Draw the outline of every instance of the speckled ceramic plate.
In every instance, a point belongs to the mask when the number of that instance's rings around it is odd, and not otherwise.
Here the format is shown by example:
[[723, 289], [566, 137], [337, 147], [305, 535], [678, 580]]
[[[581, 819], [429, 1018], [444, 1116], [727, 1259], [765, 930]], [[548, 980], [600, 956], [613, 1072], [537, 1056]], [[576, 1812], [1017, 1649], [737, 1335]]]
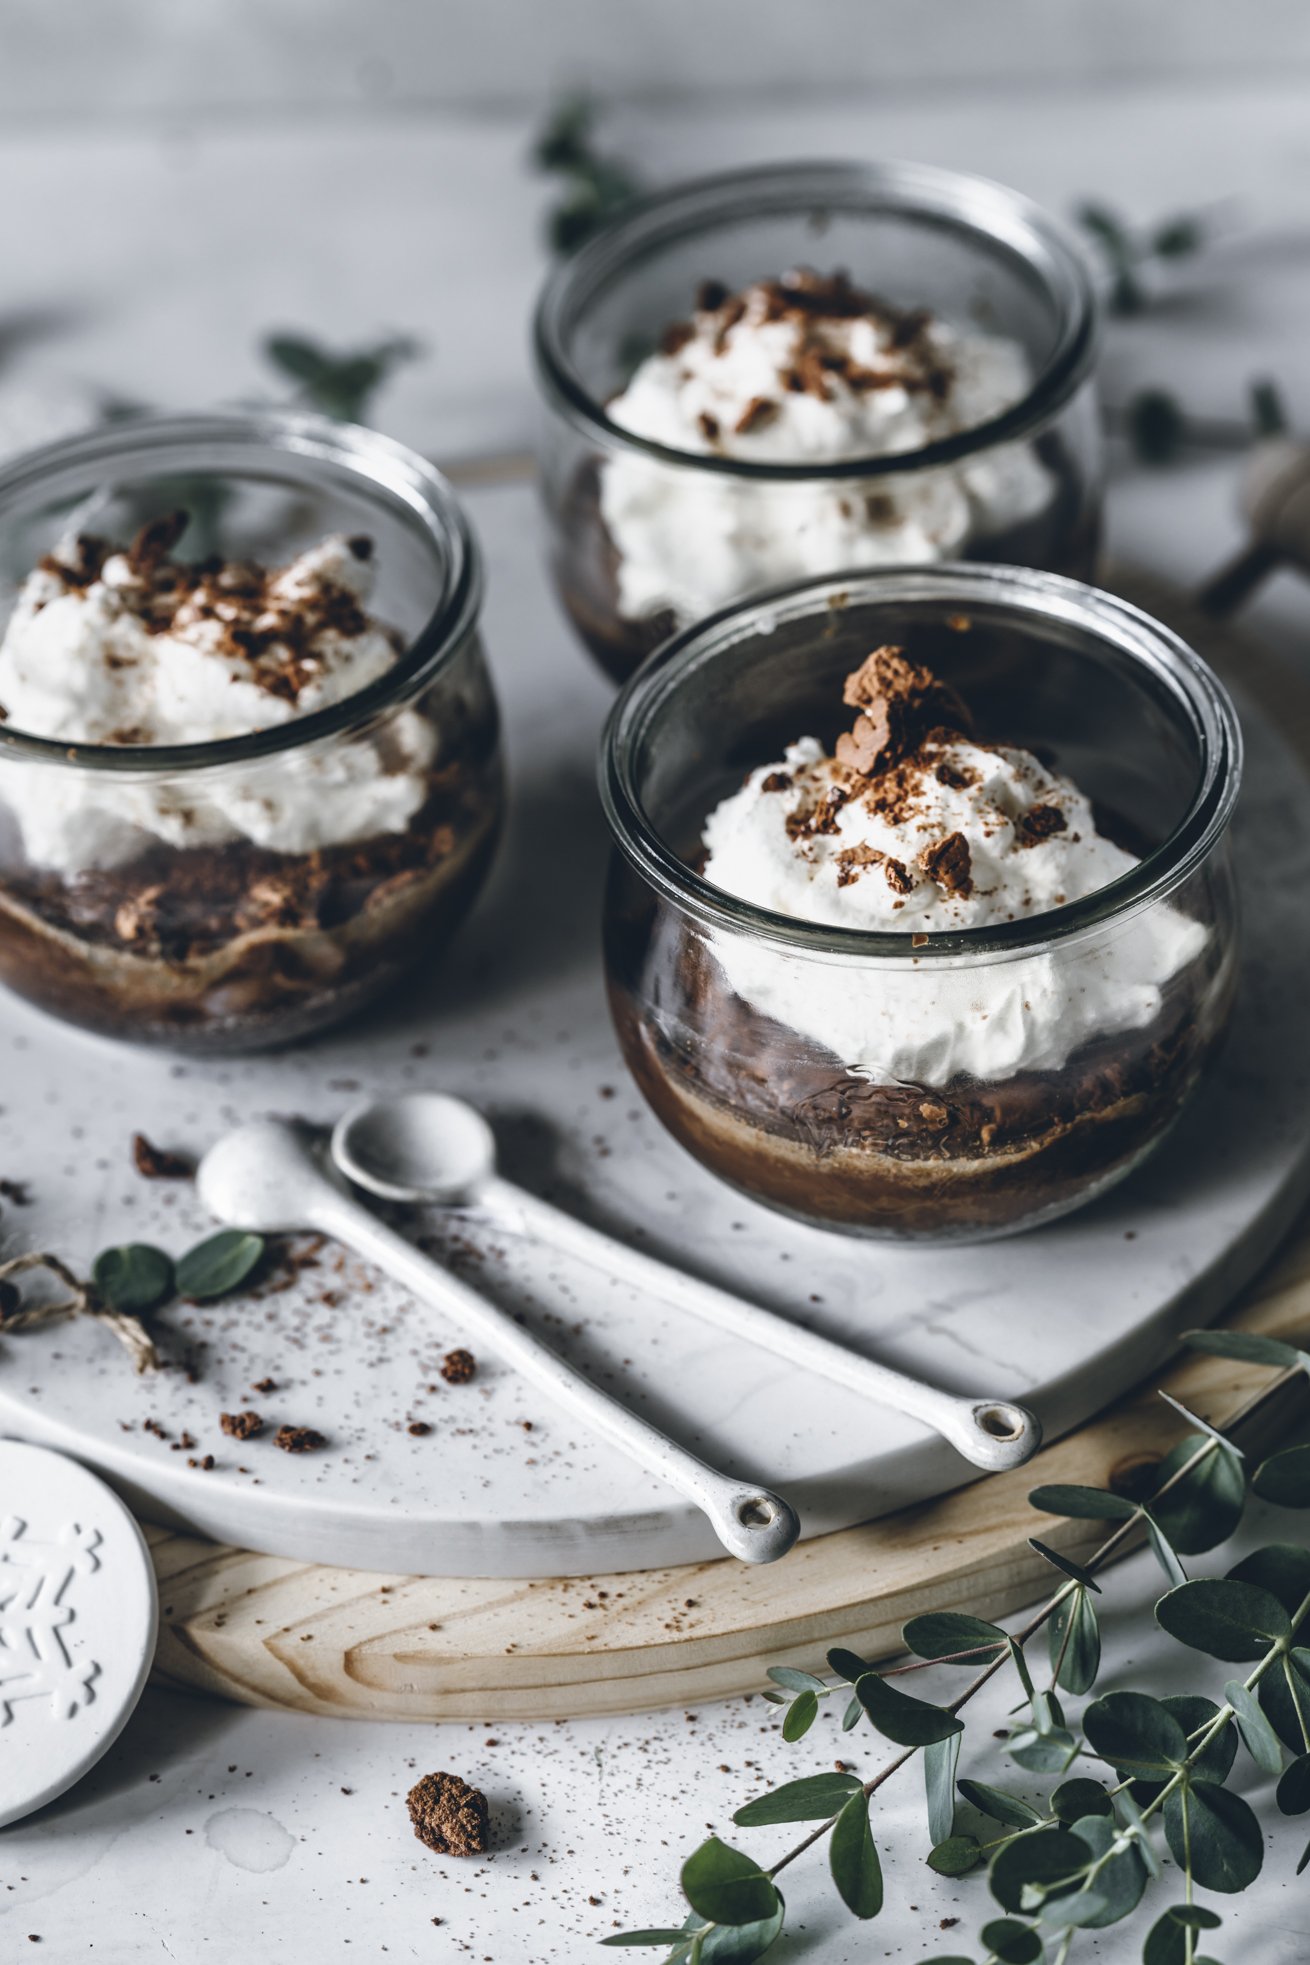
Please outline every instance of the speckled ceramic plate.
[[[528, 489], [512, 486], [472, 498], [492, 565], [486, 634], [507, 712], [515, 801], [508, 842], [494, 878], [446, 967], [382, 1012], [338, 1035], [281, 1056], [203, 1064], [129, 1052], [70, 1032], [11, 1000], [0, 1006], [0, 1176], [30, 1182], [29, 1206], [4, 1205], [0, 1247], [52, 1246], [83, 1267], [105, 1243], [150, 1238], [177, 1252], [207, 1229], [188, 1184], [143, 1181], [130, 1161], [132, 1131], [196, 1152], [237, 1119], [272, 1110], [329, 1120], [360, 1093], [431, 1084], [475, 1099], [495, 1120], [507, 1173], [607, 1227], [955, 1391], [1019, 1397], [1035, 1406], [1051, 1436], [1072, 1427], [1161, 1360], [1178, 1329], [1212, 1317], [1273, 1246], [1310, 1188], [1305, 1126], [1310, 1066], [1303, 1036], [1304, 976], [1310, 972], [1310, 910], [1286, 902], [1310, 886], [1310, 786], [1275, 732], [1248, 715], [1248, 779], [1236, 828], [1248, 951], [1233, 1039], [1216, 1075], [1160, 1155], [1126, 1187], [1072, 1219], [1011, 1242], [937, 1253], [857, 1244], [788, 1223], [727, 1191], [666, 1138], [625, 1079], [602, 998], [597, 924], [606, 845], [593, 785], [595, 743], [609, 696], [560, 626], [538, 570]], [[279, 1555], [402, 1573], [540, 1575], [653, 1566], [717, 1553], [705, 1520], [673, 1494], [653, 1507], [649, 1479], [486, 1358], [471, 1384], [445, 1385], [439, 1362], [463, 1336], [329, 1248], [284, 1290], [162, 1316], [159, 1338], [178, 1368], [140, 1380], [114, 1341], [94, 1325], [65, 1325], [0, 1343], [0, 1432], [65, 1446], [105, 1473], [144, 1515]], [[787, 1492], [813, 1535], [945, 1490], [973, 1472], [934, 1436], [565, 1263], [472, 1231], [460, 1253], [480, 1283], [554, 1335], [564, 1350], [709, 1459]], [[315, 1426], [329, 1442], [321, 1452], [292, 1457], [271, 1443], [281, 1423]], [[222, 1435], [219, 1412], [250, 1407], [265, 1416], [265, 1433], [243, 1444]]]

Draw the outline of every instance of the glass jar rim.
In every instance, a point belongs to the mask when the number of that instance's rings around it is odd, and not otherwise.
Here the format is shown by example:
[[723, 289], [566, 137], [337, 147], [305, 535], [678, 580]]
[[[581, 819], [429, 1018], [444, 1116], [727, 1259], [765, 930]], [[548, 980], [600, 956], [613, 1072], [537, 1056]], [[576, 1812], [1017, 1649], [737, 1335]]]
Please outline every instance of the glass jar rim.
[[[1175, 891], [1208, 859], [1231, 819], [1241, 779], [1243, 737], [1230, 696], [1206, 663], [1180, 637], [1130, 602], [1063, 576], [1016, 567], [944, 562], [931, 567], [858, 570], [781, 585], [734, 604], [668, 639], [643, 663], [620, 692], [604, 728], [599, 767], [601, 799], [616, 847], [654, 892], [708, 927], [748, 932], [763, 940], [828, 956], [913, 962], [928, 967], [969, 958], [1039, 954], [1135, 916]], [[851, 603], [939, 601], [945, 611], [982, 613], [991, 603], [1043, 620], [1092, 631], [1164, 683], [1189, 714], [1200, 754], [1199, 783], [1187, 810], [1166, 840], [1110, 883], [1080, 900], [1020, 921], [933, 934], [925, 945], [908, 933], [836, 928], [758, 907], [707, 882], [670, 848], [643, 805], [634, 767], [639, 747], [664, 704], [694, 670], [751, 637], [761, 619], [830, 619], [832, 611]]]
[[[1045, 422], [1073, 395], [1094, 367], [1101, 316], [1087, 261], [1064, 226], [1026, 196], [984, 177], [911, 162], [796, 161], [703, 176], [636, 200], [548, 276], [534, 316], [533, 345], [538, 378], [547, 396], [576, 426], [617, 448], [637, 451], [670, 465], [754, 483], [873, 479], [952, 463], [1024, 436]], [[651, 253], [686, 231], [701, 230], [741, 212], [806, 211], [825, 206], [852, 210], [884, 208], [997, 239], [1039, 279], [1058, 307], [1058, 331], [1049, 358], [1023, 397], [995, 417], [917, 448], [818, 464], [757, 461], [682, 450], [632, 432], [612, 418], [587, 387], [568, 353], [571, 327], [599, 289], [631, 260]]]
[[129, 456], [136, 468], [181, 469], [189, 449], [207, 452], [204, 470], [220, 476], [225, 466], [235, 473], [239, 456], [250, 475], [256, 475], [248, 453], [262, 448], [270, 457], [313, 458], [362, 491], [372, 489], [417, 518], [440, 555], [445, 575], [434, 609], [393, 666], [367, 686], [329, 706], [276, 726], [236, 737], [185, 744], [125, 746], [75, 742], [38, 736], [0, 722], [0, 760], [7, 758], [146, 779], [267, 759], [365, 725], [418, 695], [462, 647], [479, 616], [483, 583], [481, 556], [472, 529], [449, 482], [433, 464], [407, 446], [376, 431], [306, 412], [253, 409], [142, 416], [20, 453], [0, 467], [0, 528], [5, 524], [6, 507], [36, 493], [55, 493], [60, 483], [102, 463], [107, 477]]

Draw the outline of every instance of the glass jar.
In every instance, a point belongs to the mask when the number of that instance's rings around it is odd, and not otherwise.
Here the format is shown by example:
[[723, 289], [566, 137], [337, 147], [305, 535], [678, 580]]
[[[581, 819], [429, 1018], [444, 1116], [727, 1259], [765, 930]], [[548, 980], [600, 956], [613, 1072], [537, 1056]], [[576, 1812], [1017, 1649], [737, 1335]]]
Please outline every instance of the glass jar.
[[[615, 849], [604, 912], [610, 1004], [627, 1064], [659, 1119], [702, 1164], [755, 1199], [817, 1225], [910, 1242], [984, 1239], [1032, 1226], [1083, 1204], [1125, 1176], [1160, 1143], [1213, 1058], [1231, 1009], [1238, 962], [1236, 903], [1226, 835], [1240, 777], [1241, 735], [1229, 699], [1204, 663], [1170, 632], [1125, 602], [1063, 578], [1021, 570], [950, 565], [802, 583], [736, 607], [673, 639], [624, 687], [608, 723], [600, 774]], [[1031, 750], [1090, 797], [1100, 830], [1138, 856], [1128, 870], [1088, 897], [1018, 920], [931, 936], [835, 929], [754, 907], [709, 884], [698, 871], [706, 814], [804, 733], [831, 749], [842, 723], [842, 682], [873, 647], [890, 642], [952, 684], [973, 711], [980, 739]], [[916, 1070], [847, 1066], [836, 1034], [854, 1023]]]
[[[1098, 313], [1085, 261], [1057, 223], [1019, 194], [970, 176], [911, 164], [778, 165], [703, 179], [642, 201], [554, 272], [540, 301], [535, 330], [536, 367], [545, 409], [540, 462], [551, 566], [563, 605], [586, 646], [620, 680], [669, 634], [727, 603], [782, 580], [861, 566], [963, 559], [1022, 564], [1090, 578], [1098, 540], [1102, 489], [1099, 435], [1092, 377]], [[976, 423], [917, 446], [827, 461], [763, 461], [670, 447], [626, 430], [610, 406], [708, 279], [729, 292], [816, 263], [825, 273], [841, 269], [911, 321], [924, 309], [947, 326], [1003, 339], [1016, 366], [1018, 394]]]
[[377, 574], [368, 614], [387, 628], [399, 652], [392, 668], [345, 700], [244, 737], [180, 745], [63, 743], [0, 721], [0, 981], [56, 1016], [110, 1036], [195, 1051], [245, 1050], [283, 1042], [335, 1023], [374, 997], [419, 960], [438, 953], [483, 883], [501, 824], [504, 802], [497, 708], [477, 630], [482, 573], [475, 540], [449, 486], [424, 459], [380, 435], [308, 415], [256, 412], [174, 416], [123, 423], [16, 458], [0, 471], [0, 626], [27, 574], [68, 535], [92, 533], [118, 543], [179, 507], [190, 515], [177, 556], [280, 564], [336, 533], [367, 537]]

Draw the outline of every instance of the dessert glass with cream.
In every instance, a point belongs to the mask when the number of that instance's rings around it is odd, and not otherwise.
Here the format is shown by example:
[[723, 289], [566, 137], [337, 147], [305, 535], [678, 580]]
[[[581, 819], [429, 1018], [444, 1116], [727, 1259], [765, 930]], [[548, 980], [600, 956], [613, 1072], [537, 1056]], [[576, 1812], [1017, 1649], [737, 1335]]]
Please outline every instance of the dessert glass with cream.
[[1169, 632], [1127, 604], [1067, 579], [1019, 569], [956, 566], [883, 572], [781, 588], [672, 639], [623, 689], [606, 731], [601, 788], [616, 845], [606, 906], [605, 945], [611, 1005], [625, 1059], [649, 1103], [674, 1136], [710, 1169], [755, 1198], [815, 1224], [911, 1242], [983, 1239], [1035, 1225], [1092, 1199], [1137, 1166], [1164, 1137], [1216, 1051], [1231, 1007], [1237, 967], [1236, 907], [1226, 836], [1240, 774], [1240, 734], [1229, 700], [1206, 666]]
[[1091, 375], [1096, 339], [1096, 304], [1083, 259], [1056, 223], [1019, 195], [982, 180], [910, 164], [806, 164], [747, 171], [695, 182], [641, 202], [558, 269], [543, 293], [536, 324], [536, 362], [546, 416], [540, 459], [551, 563], [563, 603], [585, 645], [620, 680], [668, 635], [726, 604], [784, 580], [856, 568], [962, 559], [1018, 563], [1088, 578], [1095, 558], [1101, 502], [1100, 453]]
[[341, 1019], [443, 945], [485, 877], [504, 810], [497, 710], [477, 630], [482, 579], [476, 545], [449, 486], [423, 459], [385, 438], [304, 415], [222, 414], [133, 421], [17, 458], [0, 471], [0, 980], [52, 1013], [106, 1035], [200, 1051], [249, 1049], [298, 1037]]

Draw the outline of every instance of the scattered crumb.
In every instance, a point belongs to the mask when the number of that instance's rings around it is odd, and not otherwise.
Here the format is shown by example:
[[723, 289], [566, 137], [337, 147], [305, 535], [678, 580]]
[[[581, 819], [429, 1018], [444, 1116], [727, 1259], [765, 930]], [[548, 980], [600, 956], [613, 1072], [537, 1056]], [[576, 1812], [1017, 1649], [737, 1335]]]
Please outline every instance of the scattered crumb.
[[409, 1423], [407, 1430], [410, 1435], [416, 1437], [424, 1437], [431, 1433], [432, 1427], [428, 1422], [417, 1420]]
[[447, 1353], [440, 1368], [442, 1378], [449, 1384], [454, 1385], [467, 1383], [474, 1377], [477, 1367], [476, 1360], [472, 1353], [465, 1349], [459, 1348]]
[[486, 1853], [488, 1833], [488, 1808], [485, 1795], [456, 1775], [444, 1771], [424, 1775], [408, 1793], [407, 1806], [416, 1837], [435, 1853], [460, 1857]]
[[264, 1421], [260, 1414], [251, 1409], [235, 1413], [224, 1412], [220, 1414], [220, 1427], [226, 1435], [241, 1440], [245, 1440], [253, 1437], [262, 1431]]
[[266, 1377], [252, 1384], [251, 1390], [266, 1396], [275, 1392], [278, 1388], [276, 1382], [270, 1377]]
[[290, 1453], [301, 1453], [319, 1450], [327, 1445], [326, 1437], [313, 1428], [285, 1425], [280, 1428], [275, 1436], [275, 1444], [281, 1449]]
[[140, 1131], [132, 1136], [132, 1156], [137, 1172], [147, 1179], [190, 1179], [194, 1172], [194, 1163], [188, 1155], [159, 1149]]

